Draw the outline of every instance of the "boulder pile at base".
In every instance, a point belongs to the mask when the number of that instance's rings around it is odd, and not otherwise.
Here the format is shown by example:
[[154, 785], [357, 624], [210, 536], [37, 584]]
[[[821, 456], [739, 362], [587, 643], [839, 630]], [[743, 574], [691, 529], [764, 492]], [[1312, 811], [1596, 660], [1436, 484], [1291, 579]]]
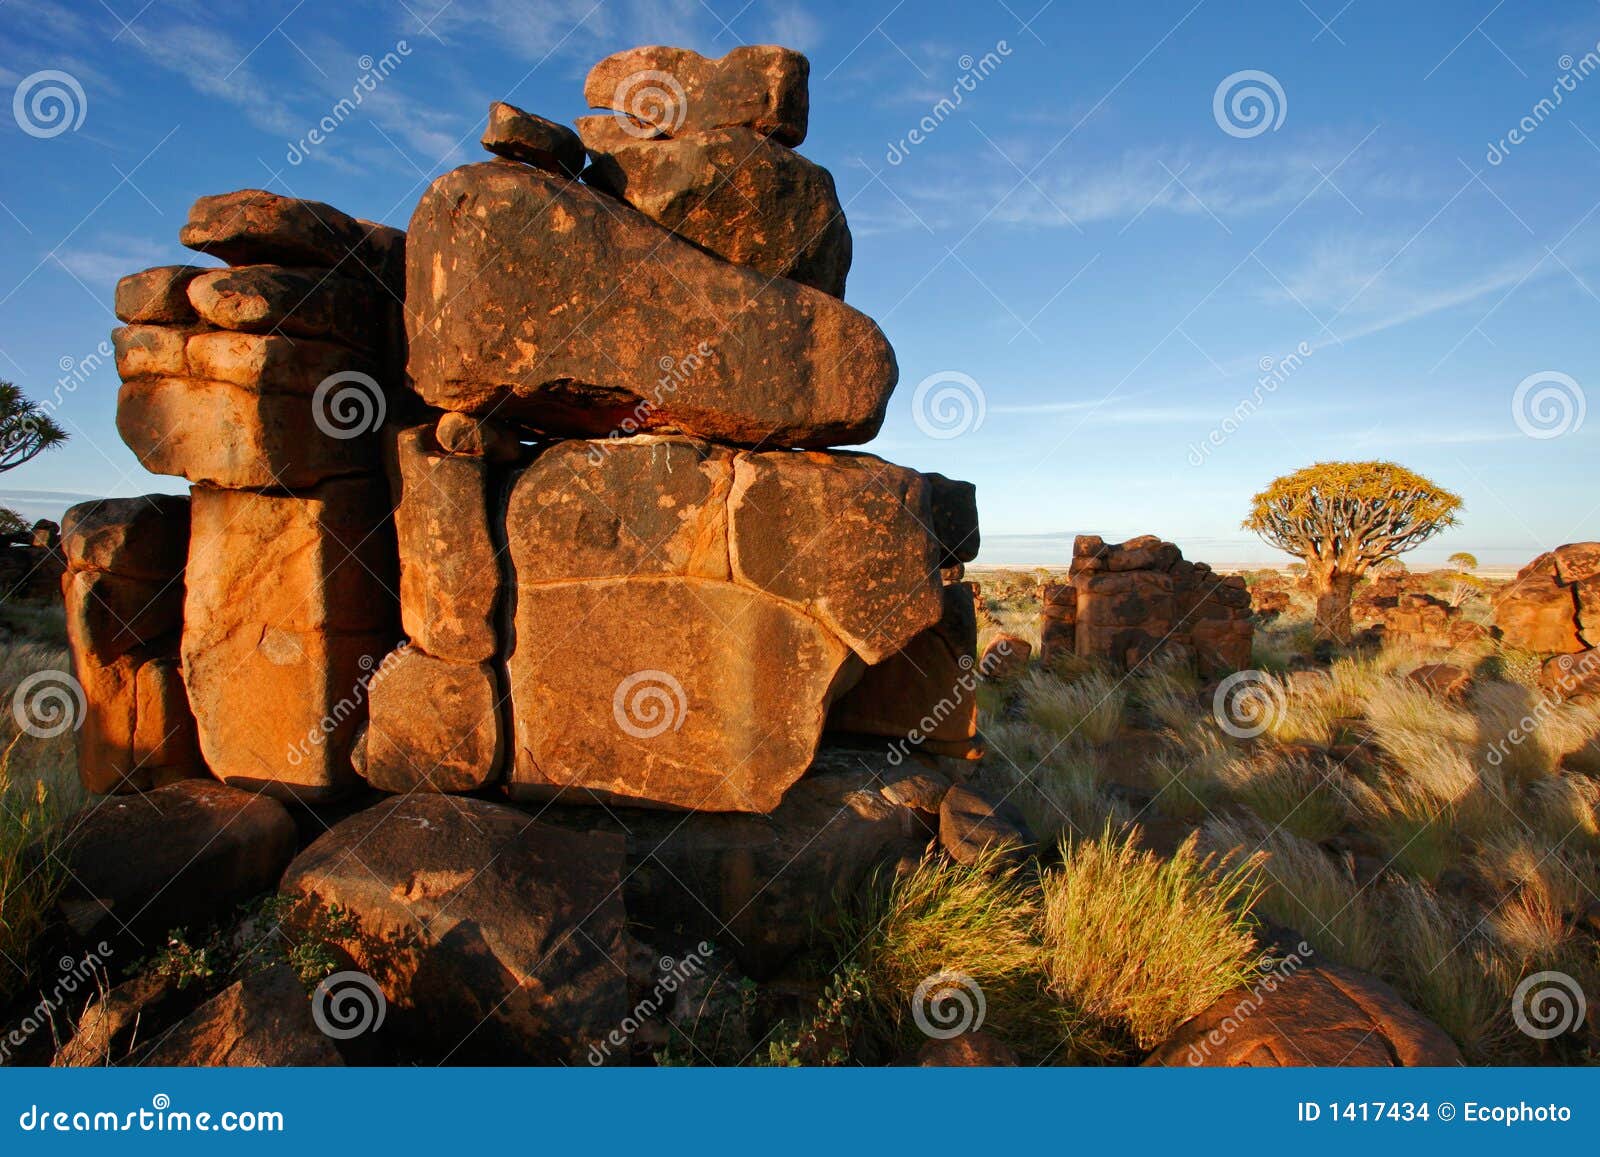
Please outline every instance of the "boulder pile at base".
[[1216, 574], [1207, 563], [1186, 561], [1176, 545], [1148, 535], [1109, 545], [1098, 536], [1080, 535], [1076, 540], [1067, 583], [1047, 583], [1042, 590], [1041, 659], [1047, 667], [1066, 654], [1097, 659], [1118, 670], [1130, 670], [1159, 655], [1191, 665], [1207, 678], [1249, 667], [1253, 637], [1250, 595], [1242, 576]]

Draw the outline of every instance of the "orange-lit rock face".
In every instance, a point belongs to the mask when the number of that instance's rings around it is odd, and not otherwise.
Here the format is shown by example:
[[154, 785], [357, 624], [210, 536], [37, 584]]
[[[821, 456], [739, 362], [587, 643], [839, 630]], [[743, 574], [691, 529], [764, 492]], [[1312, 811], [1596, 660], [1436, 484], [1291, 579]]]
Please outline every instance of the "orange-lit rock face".
[[317, 798], [333, 794], [353, 780], [348, 754], [357, 728], [366, 715], [367, 685], [378, 662], [389, 652], [397, 635], [393, 537], [385, 530], [389, 497], [382, 479], [338, 479], [302, 495], [285, 495], [195, 487], [183, 637], [186, 679], [206, 762], [216, 776], [231, 785], [264, 788], [275, 795]]
[[591, 790], [611, 798], [706, 810], [769, 811], [809, 764], [831, 700], [860, 674], [861, 662], [886, 659], [939, 619], [942, 609], [938, 575], [941, 547], [924, 528], [927, 498], [920, 475], [865, 455], [735, 451], [679, 438], [644, 437], [618, 442], [557, 444], [521, 472], [510, 493], [506, 529], [515, 577], [515, 636], [508, 663], [516, 738], [512, 791], [537, 796], [565, 787]]
[[83, 691], [82, 721], [77, 730], [79, 777], [86, 790], [97, 793], [146, 789], [205, 772], [195, 742], [193, 723], [176, 662], [183, 603], [185, 557], [189, 538], [189, 504], [182, 496], [152, 495], [79, 504], [64, 515], [61, 546], [68, 568], [62, 580], [68, 641], [75, 675]]
[[591, 108], [611, 110], [647, 124], [670, 137], [732, 126], [748, 127], [791, 147], [802, 143], [807, 132], [809, 109], [809, 61], [799, 52], [772, 45], [742, 45], [719, 58], [707, 58], [690, 50], [663, 46], [640, 46], [611, 55], [596, 64], [585, 79], [584, 96]]
[[431, 405], [521, 420], [559, 435], [589, 436], [671, 429], [738, 445], [823, 446], [863, 442], [876, 434], [898, 374], [892, 350], [874, 322], [827, 294], [713, 257], [602, 193], [524, 166], [494, 162], [464, 166], [436, 180], [413, 214], [408, 242], [407, 328], [413, 386]]
[[614, 131], [615, 120], [605, 119], [594, 132], [594, 119], [586, 118], [592, 129], [586, 143], [594, 160], [584, 177], [588, 184], [616, 196], [681, 237], [733, 263], [752, 268], [770, 277], [786, 277], [842, 299], [852, 256], [851, 236], [830, 173], [788, 148], [745, 128], [728, 128], [665, 140], [648, 140]]
[[1531, 560], [1495, 598], [1494, 622], [1506, 644], [1520, 649], [1546, 655], [1574, 654], [1600, 640], [1600, 584], [1595, 583], [1595, 575], [1600, 572], [1600, 543], [1568, 544]]

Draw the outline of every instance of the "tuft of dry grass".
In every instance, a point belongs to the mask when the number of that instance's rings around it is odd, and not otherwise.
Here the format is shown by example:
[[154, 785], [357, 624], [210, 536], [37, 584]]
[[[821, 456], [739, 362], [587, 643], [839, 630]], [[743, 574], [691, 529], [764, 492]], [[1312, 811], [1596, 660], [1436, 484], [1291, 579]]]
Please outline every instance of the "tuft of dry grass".
[[916, 1005], [920, 988], [926, 1003], [929, 979], [954, 975], [970, 979], [965, 1000], [981, 1003], [984, 1024], [1028, 1060], [1081, 1060], [1105, 1055], [1106, 1046], [1087, 1019], [1049, 995], [1041, 965], [1040, 938], [1041, 901], [1037, 888], [999, 858], [992, 855], [969, 867], [932, 857], [900, 875], [879, 874], [841, 920], [839, 934], [863, 981], [869, 1029], [902, 1050], [912, 1050], [927, 1039], [917, 1024], [918, 1013], [929, 1020], [937, 1011]]
[[1256, 821], [1239, 817], [1223, 817], [1210, 820], [1202, 828], [1203, 845], [1220, 853], [1253, 856], [1266, 853], [1260, 867], [1266, 886], [1255, 910], [1277, 924], [1298, 930], [1320, 954], [1367, 971], [1381, 970], [1388, 932], [1369, 892], [1360, 888], [1347, 868], [1336, 863], [1319, 847], [1283, 829], [1270, 829]]
[[1075, 839], [1065, 851], [1063, 866], [1042, 876], [1045, 965], [1051, 991], [1097, 1020], [1127, 1035], [1144, 1051], [1161, 1043], [1182, 1023], [1231, 990], [1248, 984], [1255, 977], [1258, 955], [1249, 910], [1260, 889], [1255, 859], [1225, 862], [1215, 855], [1199, 856], [1193, 835], [1168, 859], [1138, 850], [1131, 835], [1118, 835], [1108, 826], [1097, 839]]
[[1125, 683], [1097, 670], [1071, 682], [1043, 672], [1032, 672], [1021, 681], [1020, 691], [1023, 715], [1028, 721], [1060, 737], [1076, 737], [1086, 742], [1099, 745], [1110, 742], [1122, 730], [1128, 693]]

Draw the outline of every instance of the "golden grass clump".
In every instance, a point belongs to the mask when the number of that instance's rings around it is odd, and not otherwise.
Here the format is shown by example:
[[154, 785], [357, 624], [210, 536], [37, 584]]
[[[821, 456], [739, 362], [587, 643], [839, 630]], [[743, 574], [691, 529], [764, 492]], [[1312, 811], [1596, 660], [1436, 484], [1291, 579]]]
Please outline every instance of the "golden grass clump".
[[1193, 835], [1168, 859], [1138, 850], [1132, 838], [1106, 828], [1097, 839], [1077, 839], [1066, 849], [1062, 866], [1042, 876], [1045, 964], [1051, 991], [1097, 1020], [1129, 1036], [1144, 1051], [1162, 1043], [1182, 1023], [1231, 990], [1248, 984], [1256, 976], [1258, 955], [1249, 910], [1260, 888], [1255, 859], [1226, 861], [1214, 855], [1199, 856]]
[[1070, 683], [1044, 672], [1032, 672], [1020, 682], [1023, 714], [1029, 721], [1061, 738], [1076, 737], [1091, 744], [1106, 744], [1116, 737], [1123, 725], [1128, 692], [1125, 683], [1096, 670]]

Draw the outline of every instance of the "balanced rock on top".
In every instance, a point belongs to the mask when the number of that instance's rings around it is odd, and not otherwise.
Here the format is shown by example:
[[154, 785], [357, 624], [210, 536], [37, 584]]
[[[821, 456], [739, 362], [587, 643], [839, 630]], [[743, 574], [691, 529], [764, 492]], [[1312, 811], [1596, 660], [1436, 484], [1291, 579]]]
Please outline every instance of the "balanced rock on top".
[[734, 126], [747, 127], [791, 147], [804, 141], [809, 114], [809, 61], [799, 52], [771, 45], [742, 45], [713, 60], [690, 50], [663, 46], [645, 46], [619, 52], [596, 63], [585, 80], [584, 97], [591, 107], [622, 113], [669, 136]]
[[603, 436], [611, 432], [675, 431], [734, 444], [822, 447], [863, 442], [876, 435], [898, 375], [892, 348], [873, 321], [825, 293], [712, 257], [602, 193], [522, 166], [482, 162], [457, 169], [435, 180], [413, 215], [408, 241], [407, 325], [413, 386], [428, 403], [446, 409], [513, 418], [561, 436]]

